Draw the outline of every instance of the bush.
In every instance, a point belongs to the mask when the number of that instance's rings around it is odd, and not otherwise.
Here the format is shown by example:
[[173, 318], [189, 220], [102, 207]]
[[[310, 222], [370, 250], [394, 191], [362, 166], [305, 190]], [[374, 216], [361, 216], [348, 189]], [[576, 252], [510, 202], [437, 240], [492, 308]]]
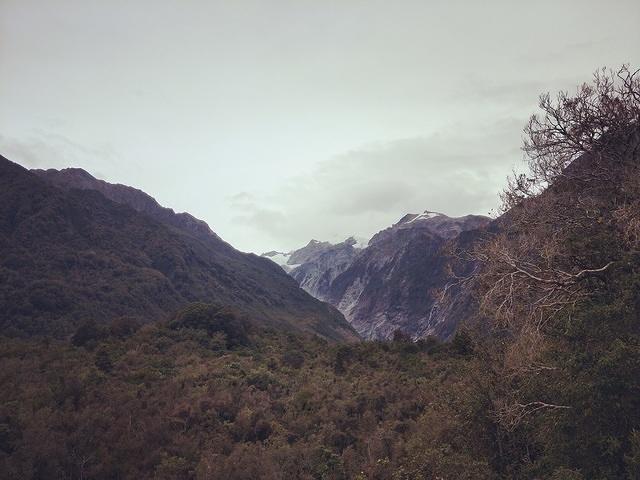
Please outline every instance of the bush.
[[186, 307], [177, 313], [169, 325], [171, 329], [179, 329], [183, 328], [201, 330], [206, 331], [208, 335], [212, 336], [216, 333], [223, 333], [226, 338], [227, 348], [233, 348], [239, 346], [246, 346], [250, 344], [246, 323], [241, 317], [238, 312], [229, 307], [222, 307], [215, 305], [203, 303], [195, 303]]
[[402, 343], [411, 343], [412, 339], [410, 335], [401, 329], [397, 329], [393, 332], [393, 336], [392, 338], [393, 342]]
[[354, 358], [355, 354], [353, 348], [349, 345], [340, 345], [336, 351], [334, 363], [334, 372], [337, 374], [343, 374], [346, 372], [346, 368], [349, 362]]
[[104, 349], [100, 349], [96, 352], [94, 364], [100, 370], [105, 373], [109, 373], [113, 369], [113, 365], [110, 357], [108, 352]]
[[264, 391], [268, 390], [269, 386], [273, 384], [277, 383], [273, 375], [268, 372], [264, 370], [258, 370], [253, 372], [248, 376], [247, 380], [247, 384], [255, 387], [259, 390]]
[[72, 345], [79, 347], [86, 347], [90, 349], [94, 348], [97, 342], [106, 336], [104, 329], [97, 325], [95, 321], [89, 320], [79, 326], [71, 339]]
[[111, 335], [121, 338], [125, 338], [134, 334], [140, 326], [140, 322], [135, 317], [125, 316], [116, 318], [111, 324], [110, 327], [110, 331]]
[[302, 367], [304, 363], [305, 359], [304, 355], [299, 351], [294, 350], [290, 350], [285, 352], [282, 358], [283, 363], [288, 366], [292, 368], [298, 369]]
[[574, 470], [567, 469], [567, 468], [562, 467], [554, 471], [553, 475], [551, 476], [551, 480], [583, 480], [584, 477], [578, 472]]
[[451, 343], [451, 348], [453, 352], [459, 355], [471, 355], [474, 351], [474, 344], [473, 340], [471, 336], [468, 332], [461, 328], [455, 335]]

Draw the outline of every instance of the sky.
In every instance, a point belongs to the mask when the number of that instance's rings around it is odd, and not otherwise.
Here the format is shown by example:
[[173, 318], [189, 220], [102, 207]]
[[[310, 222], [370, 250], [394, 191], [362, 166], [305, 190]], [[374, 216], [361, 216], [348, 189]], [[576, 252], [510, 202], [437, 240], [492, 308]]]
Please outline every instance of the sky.
[[408, 214], [431, 210], [455, 216], [496, 212], [498, 193], [512, 170], [522, 168], [522, 130], [543, 92], [574, 89], [600, 67], [617, 67], [626, 62], [640, 68], [640, 1], [542, 0], [536, 2], [516, 0], [393, 0], [0, 0], [0, 154], [29, 168], [82, 167], [100, 179], [138, 187], [176, 211], [186, 211], [206, 221], [220, 236], [244, 252], [287, 251], [305, 245], [311, 238], [338, 242], [352, 235], [367, 238]]

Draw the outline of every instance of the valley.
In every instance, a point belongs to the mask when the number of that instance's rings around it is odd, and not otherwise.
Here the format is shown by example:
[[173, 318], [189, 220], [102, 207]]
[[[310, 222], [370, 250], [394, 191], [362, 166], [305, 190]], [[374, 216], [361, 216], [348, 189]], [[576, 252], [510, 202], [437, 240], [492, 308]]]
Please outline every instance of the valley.
[[81, 168], [29, 169], [0, 156], [0, 479], [149, 480], [540, 480], [640, 479], [640, 73], [625, 66], [616, 71], [598, 73], [573, 94], [542, 95], [538, 113], [525, 126], [526, 173], [516, 173], [507, 180], [496, 218], [479, 215], [450, 216], [430, 211], [407, 214], [366, 241], [352, 237], [336, 244], [315, 240], [291, 252], [243, 253], [225, 241], [203, 220], [161, 205], [149, 194], [130, 186], [102, 181]]

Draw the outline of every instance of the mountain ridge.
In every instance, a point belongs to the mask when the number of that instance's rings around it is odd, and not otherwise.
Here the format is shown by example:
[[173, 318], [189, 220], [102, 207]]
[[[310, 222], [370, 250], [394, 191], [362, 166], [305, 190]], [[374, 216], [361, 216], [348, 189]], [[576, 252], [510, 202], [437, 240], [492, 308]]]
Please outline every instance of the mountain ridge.
[[[132, 316], [143, 322], [166, 318], [173, 311], [191, 302], [203, 301], [236, 307], [262, 325], [315, 333], [331, 340], [353, 340], [357, 337], [338, 311], [308, 295], [278, 267], [266, 259], [237, 251], [211, 231], [204, 222], [192, 222], [190, 216], [173, 214], [142, 191], [119, 185], [107, 193], [121, 195], [120, 202], [115, 202], [96, 189], [74, 187], [79, 170], [64, 173], [65, 180], [51, 181], [52, 173], [38, 175], [0, 156], [0, 244], [6, 253], [0, 266], [0, 321], [4, 329], [30, 335], [43, 333], [66, 336], [79, 324], [88, 320], [107, 322], [122, 316]], [[109, 189], [111, 185], [81, 173], [82, 182], [98, 182], [102, 189]], [[135, 209], [127, 203], [133, 199], [144, 199]]]
[[[450, 280], [449, 271], [454, 260], [448, 251], [455, 249], [456, 242], [469, 243], [467, 234], [487, 227], [491, 221], [489, 217], [478, 215], [453, 217], [427, 210], [419, 214], [406, 214], [397, 222], [373, 235], [364, 249], [355, 248], [356, 240], [352, 237], [338, 244], [314, 240], [281, 258], [285, 262], [283, 267], [308, 293], [337, 307], [362, 337], [369, 339], [391, 339], [398, 329], [416, 339], [431, 335], [444, 339], [449, 338], [469, 307], [469, 295], [462, 295], [459, 303], [447, 310], [437, 310], [437, 292], [444, 288]], [[467, 272], [468, 266], [457, 263], [456, 268]]]

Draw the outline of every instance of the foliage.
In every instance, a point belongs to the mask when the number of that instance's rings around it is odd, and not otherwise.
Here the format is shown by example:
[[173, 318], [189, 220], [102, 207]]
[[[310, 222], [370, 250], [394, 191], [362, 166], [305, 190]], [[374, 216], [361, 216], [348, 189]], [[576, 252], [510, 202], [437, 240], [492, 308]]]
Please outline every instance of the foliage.
[[177, 329], [185, 328], [206, 331], [209, 336], [218, 333], [223, 334], [228, 348], [248, 345], [249, 341], [246, 321], [242, 319], [240, 313], [229, 307], [222, 307], [214, 305], [202, 303], [196, 303], [188, 306], [178, 312], [169, 324], [170, 328]]
[[479, 337], [475, 331], [461, 330], [450, 343], [393, 341], [331, 346], [317, 337], [302, 337], [271, 330], [251, 329], [244, 342], [228, 341], [229, 319], [217, 306], [198, 304], [179, 312], [171, 323], [147, 325], [126, 336], [107, 331], [83, 346], [61, 340], [0, 339], [0, 461], [6, 478], [46, 478], [273, 479], [298, 478], [321, 479], [526, 479], [637, 478], [640, 453], [640, 340], [638, 322], [640, 265], [629, 259], [631, 266], [616, 277], [603, 294], [557, 325], [543, 359], [561, 366], [550, 375], [529, 376], [518, 388], [519, 400], [553, 400], [571, 406], [567, 410], [534, 412], [512, 429], [506, 429], [497, 416], [496, 402], [514, 386], [501, 376], [501, 337]]
[[[301, 478], [348, 479], [361, 474], [370, 479], [418, 478], [422, 475], [464, 471], [467, 462], [474, 467], [467, 472], [487, 472], [491, 451], [468, 436], [466, 429], [476, 415], [465, 404], [474, 400], [473, 388], [462, 380], [478, 367], [474, 356], [461, 357], [452, 349], [442, 348], [437, 358], [416, 348], [408, 351], [404, 342], [330, 346], [319, 338], [294, 336], [267, 330], [254, 330], [246, 344], [222, 343], [213, 348], [201, 339], [229, 331], [227, 322], [216, 323], [221, 310], [201, 303], [181, 312], [172, 323], [145, 326], [130, 336], [104, 335], [92, 349], [60, 341], [3, 339], [0, 343], [1, 378], [0, 405], [0, 458], [6, 478], [165, 478], [262, 479]], [[336, 373], [335, 358], [343, 358], [340, 373]], [[434, 450], [422, 451], [423, 441], [429, 441]]]

